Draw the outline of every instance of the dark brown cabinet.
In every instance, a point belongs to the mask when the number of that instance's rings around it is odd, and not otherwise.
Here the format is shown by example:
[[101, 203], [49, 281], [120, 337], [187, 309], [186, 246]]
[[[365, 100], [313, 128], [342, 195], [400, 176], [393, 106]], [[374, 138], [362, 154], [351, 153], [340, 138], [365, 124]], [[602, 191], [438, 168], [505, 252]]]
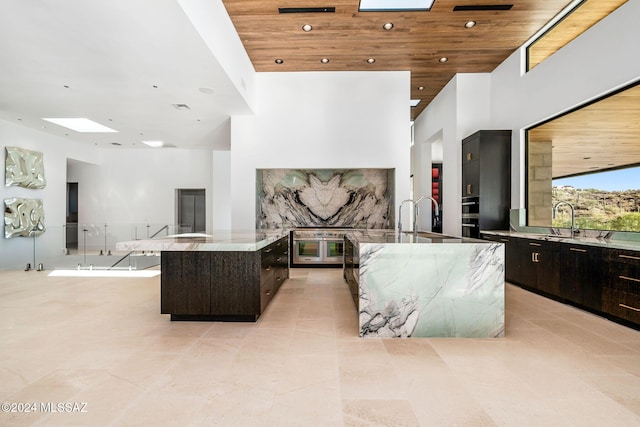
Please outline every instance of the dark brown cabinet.
[[640, 325], [640, 252], [617, 249], [603, 249], [606, 268], [603, 275], [602, 286], [602, 311], [609, 315], [621, 320], [625, 323], [629, 322], [633, 325]]
[[344, 238], [344, 267], [343, 272], [344, 278], [349, 287], [356, 309], [359, 309], [359, 249], [346, 235]]
[[598, 247], [565, 243], [561, 248], [560, 285], [560, 296], [564, 299], [593, 311], [601, 311], [602, 278], [602, 250]]
[[515, 281], [530, 288], [535, 289], [545, 294], [552, 295], [558, 295], [560, 288], [559, 272], [560, 258], [560, 244], [556, 242], [552, 242], [532, 239], [518, 239], [517, 246], [517, 255], [520, 269], [515, 274]]
[[554, 299], [583, 308], [629, 326], [640, 329], [640, 251], [609, 248], [585, 244], [518, 237], [483, 233], [482, 237], [487, 240], [505, 242], [505, 280]]
[[481, 130], [464, 139], [462, 143], [462, 236], [478, 238], [480, 230], [509, 230], [509, 215], [511, 192], [511, 130]]
[[161, 256], [161, 314], [171, 314], [171, 320], [257, 320], [289, 274], [288, 265], [288, 238], [285, 237], [260, 250], [256, 251], [162, 251]]

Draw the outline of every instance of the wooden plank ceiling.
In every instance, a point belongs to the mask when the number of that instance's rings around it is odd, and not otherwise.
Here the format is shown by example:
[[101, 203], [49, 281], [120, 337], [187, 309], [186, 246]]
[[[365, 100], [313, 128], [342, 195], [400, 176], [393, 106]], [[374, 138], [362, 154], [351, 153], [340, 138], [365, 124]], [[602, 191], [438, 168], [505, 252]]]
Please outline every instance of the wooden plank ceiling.
[[[566, 6], [570, 0], [436, 0], [430, 11], [374, 12], [358, 12], [359, 0], [222, 0], [257, 72], [283, 71], [378, 71], [411, 70], [411, 99], [421, 100], [417, 107], [412, 108], [411, 119], [416, 118], [456, 73], [490, 72]], [[279, 13], [279, 8], [335, 7], [335, 13]], [[455, 6], [513, 5], [510, 10], [453, 11]], [[301, 27], [308, 23], [314, 28], [306, 33]], [[382, 28], [385, 23], [393, 23], [393, 28], [388, 31]], [[475, 27], [466, 28], [465, 23], [475, 21]], [[376, 61], [371, 64], [366, 61], [373, 57]], [[328, 63], [321, 63], [322, 58], [330, 59]], [[447, 62], [440, 62], [440, 58], [448, 58]], [[282, 59], [282, 64], [275, 63], [276, 59]]]

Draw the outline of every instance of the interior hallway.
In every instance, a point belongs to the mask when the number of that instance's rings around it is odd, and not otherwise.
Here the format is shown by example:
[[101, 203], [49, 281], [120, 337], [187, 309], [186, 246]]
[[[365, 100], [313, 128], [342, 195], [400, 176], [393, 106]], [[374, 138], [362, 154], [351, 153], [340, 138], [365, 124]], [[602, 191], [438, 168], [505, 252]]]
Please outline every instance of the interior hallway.
[[47, 277], [48, 272], [0, 271], [0, 402], [87, 402], [86, 413], [0, 413], [0, 425], [23, 426], [109, 425], [118, 426], [206, 426], [217, 425], [338, 426], [342, 425], [433, 426], [455, 425], [474, 426], [640, 426], [640, 333], [582, 311], [507, 285], [505, 339], [429, 339], [399, 340], [362, 339], [357, 336], [357, 315], [340, 269], [291, 269], [291, 278], [284, 284], [258, 323], [169, 322], [168, 315], [160, 315], [160, 278], [135, 279]]

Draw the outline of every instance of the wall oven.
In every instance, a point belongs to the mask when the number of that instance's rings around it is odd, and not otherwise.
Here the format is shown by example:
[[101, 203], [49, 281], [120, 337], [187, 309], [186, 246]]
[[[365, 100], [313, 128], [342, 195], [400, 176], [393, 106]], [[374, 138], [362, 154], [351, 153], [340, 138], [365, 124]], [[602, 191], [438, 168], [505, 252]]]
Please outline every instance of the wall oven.
[[479, 197], [475, 196], [471, 197], [462, 197], [462, 237], [479, 238], [480, 234], [479, 219]]
[[343, 228], [337, 229], [313, 228], [298, 228], [292, 232], [292, 266], [299, 265], [343, 265], [344, 243], [344, 235], [347, 230]]

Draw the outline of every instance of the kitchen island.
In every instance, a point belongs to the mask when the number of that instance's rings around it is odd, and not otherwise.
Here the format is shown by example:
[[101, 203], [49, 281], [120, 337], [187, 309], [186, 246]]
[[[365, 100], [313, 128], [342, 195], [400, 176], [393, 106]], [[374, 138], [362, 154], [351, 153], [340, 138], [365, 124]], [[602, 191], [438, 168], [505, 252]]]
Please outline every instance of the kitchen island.
[[345, 237], [345, 267], [344, 276], [350, 287], [359, 313], [359, 336], [364, 337], [392, 337], [397, 338], [444, 337], [496, 338], [504, 336], [504, 245], [500, 243], [428, 233], [421, 233], [416, 237], [408, 233], [400, 233], [390, 230], [362, 230], [348, 233]]
[[284, 281], [289, 277], [288, 254], [288, 232], [281, 230], [259, 231], [261, 230], [243, 232], [215, 231], [212, 236], [200, 235], [181, 235], [159, 239], [140, 240], [117, 243], [116, 248], [120, 251], [156, 251], [161, 253], [161, 314], [171, 314], [171, 320], [205, 320], [256, 321]]

